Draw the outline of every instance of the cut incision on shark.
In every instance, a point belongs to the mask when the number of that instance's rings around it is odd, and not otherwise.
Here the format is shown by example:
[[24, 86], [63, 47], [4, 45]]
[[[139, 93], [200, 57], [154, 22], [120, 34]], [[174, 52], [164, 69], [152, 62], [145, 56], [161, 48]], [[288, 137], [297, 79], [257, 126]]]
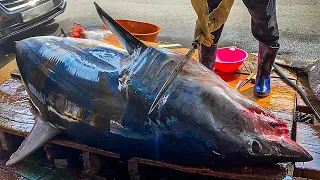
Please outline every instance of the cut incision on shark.
[[16, 44], [17, 63], [27, 91], [40, 116], [29, 135], [14, 154], [10, 158], [6, 165], [11, 165], [21, 160], [29, 155], [59, 133], [67, 135], [77, 141], [89, 146], [116, 153], [128, 158], [138, 157], [176, 164], [195, 166], [208, 166], [219, 163], [239, 163], [243, 164], [254, 163], [268, 163], [309, 161], [313, 159], [306, 150], [289, 138], [287, 125], [281, 120], [255, 103], [244, 97], [225, 82], [194, 59], [187, 61], [183, 68], [172, 81], [154, 111], [148, 115], [148, 111], [156, 96], [172, 71], [183, 55], [166, 49], [151, 47], [147, 46], [124, 29], [118, 24], [95, 3], [99, 16], [118, 39], [126, 50], [99, 41], [64, 37], [35, 37], [22, 40]]

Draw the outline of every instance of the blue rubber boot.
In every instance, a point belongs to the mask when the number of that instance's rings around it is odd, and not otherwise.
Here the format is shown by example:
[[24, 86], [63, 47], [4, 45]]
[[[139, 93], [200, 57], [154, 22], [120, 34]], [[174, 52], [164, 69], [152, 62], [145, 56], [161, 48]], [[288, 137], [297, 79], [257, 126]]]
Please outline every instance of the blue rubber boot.
[[259, 42], [258, 61], [258, 69], [256, 77], [256, 79], [254, 87], [254, 95], [258, 96], [259, 97], [265, 97], [269, 95], [271, 87], [270, 82], [270, 75], [273, 63], [274, 63], [277, 53], [280, 47], [278, 43], [277, 42], [275, 46], [270, 46], [266, 45], [261, 42]]
[[214, 44], [209, 47], [205, 46], [206, 45], [201, 45], [200, 56], [200, 63], [202, 64], [212, 71], [214, 70], [214, 65], [216, 57], [217, 45], [218, 44]]

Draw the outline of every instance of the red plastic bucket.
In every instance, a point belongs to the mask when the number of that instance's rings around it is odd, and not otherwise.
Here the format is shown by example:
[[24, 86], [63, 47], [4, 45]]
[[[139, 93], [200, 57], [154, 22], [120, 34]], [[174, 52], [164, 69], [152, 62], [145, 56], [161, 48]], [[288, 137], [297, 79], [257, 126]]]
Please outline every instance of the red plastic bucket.
[[217, 54], [215, 64], [215, 68], [220, 71], [225, 72], [232, 72], [237, 70], [242, 64], [246, 59], [248, 57], [248, 53], [245, 51], [241, 49], [234, 46], [232, 46], [230, 47], [218, 48], [217, 50]]
[[[156, 42], [159, 33], [161, 29], [162, 28], [158, 25], [147, 22], [143, 22], [139, 21], [124, 19], [117, 19], [116, 22], [117, 22], [128, 31], [138, 38], [142, 40], [152, 42]], [[107, 27], [104, 23], [103, 26], [107, 28]]]

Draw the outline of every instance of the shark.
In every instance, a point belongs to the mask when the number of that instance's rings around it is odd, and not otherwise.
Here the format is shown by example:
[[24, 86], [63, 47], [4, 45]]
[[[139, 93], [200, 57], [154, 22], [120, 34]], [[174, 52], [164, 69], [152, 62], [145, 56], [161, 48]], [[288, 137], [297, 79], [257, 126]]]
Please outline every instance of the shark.
[[148, 113], [150, 108], [161, 88], [184, 55], [170, 50], [146, 45], [123, 28], [102, 9], [99, 5], [94, 3], [99, 16], [121, 43], [125, 50], [97, 40], [48, 36], [27, 38], [16, 43], [16, 60], [27, 92], [31, 101], [40, 114], [35, 123], [30, 133], [5, 164], [9, 166], [22, 160], [59, 134], [63, 134], [85, 145], [120, 154], [123, 159], [128, 159], [136, 157], [154, 160], [162, 162], [198, 167], [210, 166], [214, 164], [272, 164], [282, 162], [302, 162], [311, 161], [312, 157], [308, 152], [289, 137], [286, 123], [254, 102], [246, 98], [230, 86], [218, 76], [194, 59], [189, 59], [168, 86], [153, 111]]

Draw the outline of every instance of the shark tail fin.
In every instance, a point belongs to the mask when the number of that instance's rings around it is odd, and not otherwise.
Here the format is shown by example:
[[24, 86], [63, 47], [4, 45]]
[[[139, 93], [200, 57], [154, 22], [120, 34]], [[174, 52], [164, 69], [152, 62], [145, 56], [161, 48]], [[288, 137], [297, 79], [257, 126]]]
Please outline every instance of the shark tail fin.
[[11, 155], [9, 160], [6, 162], [6, 166], [9, 166], [14, 164], [22, 160], [26, 157], [34, 152], [59, 133], [59, 130], [46, 122], [45, 122], [40, 118], [38, 117], [30, 133], [27, 137], [22, 143], [16, 152], [15, 152]]
[[133, 54], [136, 49], [140, 48], [144, 49], [148, 47], [142, 42], [130, 33], [119, 24], [113, 19], [96, 3], [94, 3], [96, 7], [98, 13], [103, 22], [104, 22], [116, 37], [126, 49], [127, 50], [129, 54]]

